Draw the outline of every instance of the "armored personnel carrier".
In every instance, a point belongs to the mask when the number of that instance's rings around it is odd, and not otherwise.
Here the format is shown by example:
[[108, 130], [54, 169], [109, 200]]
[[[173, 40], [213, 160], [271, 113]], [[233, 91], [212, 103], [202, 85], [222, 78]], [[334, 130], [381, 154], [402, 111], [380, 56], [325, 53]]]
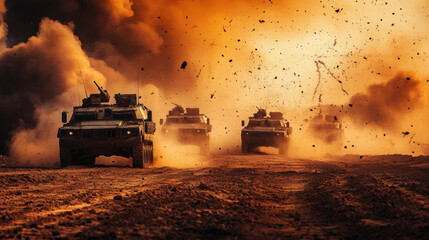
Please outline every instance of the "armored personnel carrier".
[[115, 104], [102, 104], [109, 102], [110, 97], [107, 91], [98, 86], [96, 82], [94, 81], [100, 92], [99, 94], [92, 94], [87, 98], [83, 99], [83, 105], [74, 107], [71, 119], [67, 123], [67, 112], [62, 112], [62, 122], [65, 123], [58, 131], [57, 136], [59, 138], [60, 156], [61, 167], [66, 167], [70, 165], [94, 165], [96, 157], [101, 155], [108, 156], [116, 155], [126, 157], [132, 157], [133, 161], [133, 167], [138, 168], [144, 167], [153, 163], [153, 137], [156, 127], [154, 122], [152, 122], [152, 112], [146, 106], [137, 103], [136, 94], [115, 94]]
[[209, 154], [210, 134], [212, 129], [212, 125], [210, 125], [210, 119], [205, 115], [200, 113], [199, 108], [186, 108], [186, 112], [182, 106], [176, 104], [176, 105], [166, 116], [165, 125], [163, 119], [160, 120], [160, 124], [163, 125], [162, 132], [165, 136], [170, 136], [175, 139], [180, 143], [186, 145], [195, 145], [200, 147], [200, 152], [203, 154]]
[[342, 144], [344, 134], [344, 130], [341, 123], [337, 117], [332, 115], [327, 115], [319, 114], [313, 118], [309, 120], [309, 129], [312, 135], [319, 139], [320, 139], [329, 144], [337, 143]]
[[[247, 126], [243, 128], [241, 133], [242, 145], [242, 153], [251, 153], [255, 151], [257, 147], [262, 146], [279, 148], [279, 153], [283, 155], [287, 154], [289, 142], [290, 135], [292, 134], [292, 129], [289, 123], [283, 118], [283, 114], [279, 112], [270, 112], [270, 116], [268, 117], [265, 109], [258, 109], [258, 113], [255, 113], [253, 117], [249, 117], [249, 121]], [[245, 126], [245, 122], [242, 120], [242, 126]]]

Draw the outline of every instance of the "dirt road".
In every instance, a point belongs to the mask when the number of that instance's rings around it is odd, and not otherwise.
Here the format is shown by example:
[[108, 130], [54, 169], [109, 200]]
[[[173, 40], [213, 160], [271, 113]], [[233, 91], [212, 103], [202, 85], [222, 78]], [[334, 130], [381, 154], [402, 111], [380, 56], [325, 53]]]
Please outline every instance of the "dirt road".
[[429, 239], [429, 157], [393, 156], [351, 156], [337, 157], [324, 161], [301, 159], [285, 159], [276, 155], [231, 155], [211, 157], [208, 167], [180, 169], [168, 167], [140, 169], [109, 167], [54, 169], [20, 169], [0, 168], [0, 238], [94, 239], [189, 238], [288, 239], [363, 238], [368, 239], [393, 238]]

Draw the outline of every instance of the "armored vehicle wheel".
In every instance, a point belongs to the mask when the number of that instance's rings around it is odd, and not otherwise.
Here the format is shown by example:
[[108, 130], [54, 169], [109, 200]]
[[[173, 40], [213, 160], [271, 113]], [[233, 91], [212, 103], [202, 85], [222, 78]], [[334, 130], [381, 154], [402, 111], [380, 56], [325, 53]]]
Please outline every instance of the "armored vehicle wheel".
[[289, 143], [287, 142], [285, 142], [279, 146], [279, 154], [282, 155], [286, 156], [288, 153], [288, 149]]
[[142, 143], [135, 145], [132, 149], [133, 167], [134, 168], [142, 168], [144, 167], [145, 151], [145, 147]]
[[150, 155], [149, 159], [149, 163], [151, 166], [154, 162], [153, 147], [153, 143], [149, 144], [149, 157]]
[[251, 153], [255, 153], [257, 148], [257, 146], [253, 145], [249, 145], [248, 148], [248, 152]]
[[242, 153], [249, 153], [249, 147], [245, 141], [242, 141]]
[[68, 148], [60, 145], [60, 159], [61, 167], [63, 168], [72, 165], [72, 160], [73, 162], [71, 150]]
[[146, 166], [150, 165], [150, 148], [149, 144], [145, 144], [143, 145], [144, 151], [144, 166]]
[[86, 164], [90, 167], [94, 167], [95, 165], [95, 163], [96, 157], [88, 157], [86, 160]]
[[207, 140], [203, 142], [200, 146], [200, 153], [204, 155], [208, 155], [209, 153], [209, 148], [210, 144], [208, 138]]

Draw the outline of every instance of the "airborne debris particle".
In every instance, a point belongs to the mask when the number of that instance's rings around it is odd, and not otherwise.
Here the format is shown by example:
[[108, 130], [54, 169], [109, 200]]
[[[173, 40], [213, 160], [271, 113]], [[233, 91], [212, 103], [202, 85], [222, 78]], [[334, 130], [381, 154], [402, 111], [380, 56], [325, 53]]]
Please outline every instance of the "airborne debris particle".
[[200, 75], [202, 70], [201, 68], [196, 76], [198, 78]]
[[349, 95], [347, 91], [345, 90], [343, 86], [342, 81], [337, 78], [326, 65], [323, 61], [317, 60], [319, 61], [315, 61], [319, 78], [318, 84], [317, 85], [314, 91], [313, 96], [313, 100], [321, 81], [321, 75], [320, 68], [319, 64], [325, 68], [329, 74], [333, 78], [338, 82], [340, 86], [342, 91], [347, 95]]
[[265, 20], [259, 20], [260, 23], [265, 23]]
[[117, 195], [112, 199], [117, 200], [122, 200], [122, 196], [121, 195]]
[[187, 65], [187, 62], [186, 61], [182, 61], [184, 62], [182, 63], [180, 68], [183, 69], [185, 69]]
[[404, 136], [404, 137], [410, 134], [407, 130], [406, 132], [402, 132], [402, 133]]

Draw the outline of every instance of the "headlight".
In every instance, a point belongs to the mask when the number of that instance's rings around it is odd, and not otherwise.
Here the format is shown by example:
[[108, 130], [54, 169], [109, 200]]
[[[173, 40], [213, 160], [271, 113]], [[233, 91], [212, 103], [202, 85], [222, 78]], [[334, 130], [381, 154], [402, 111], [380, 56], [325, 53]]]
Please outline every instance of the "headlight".
[[78, 136], [79, 134], [78, 135], [78, 130], [75, 130], [65, 129], [61, 131], [61, 136], [64, 137]]
[[139, 134], [139, 128], [135, 128], [131, 129], [123, 129], [122, 132], [122, 136], [127, 137], [138, 136]]

